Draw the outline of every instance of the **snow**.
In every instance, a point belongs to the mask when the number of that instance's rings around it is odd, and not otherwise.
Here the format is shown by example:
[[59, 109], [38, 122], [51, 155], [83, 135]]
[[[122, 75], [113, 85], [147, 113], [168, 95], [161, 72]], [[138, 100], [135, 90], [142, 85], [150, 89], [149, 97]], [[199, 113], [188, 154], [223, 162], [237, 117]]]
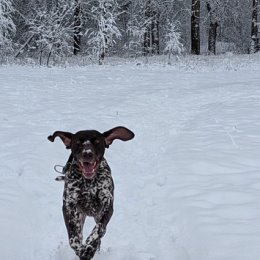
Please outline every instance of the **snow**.
[[[138, 67], [134, 63], [111, 65], [62, 68], [47, 68], [9, 65], [0, 68], [0, 121], [1, 162], [0, 197], [0, 259], [21, 260], [77, 260], [69, 245], [61, 211], [63, 183], [53, 181], [57, 175], [52, 168], [56, 164], [64, 164], [69, 154], [62, 142], [48, 143], [47, 136], [58, 130], [74, 132], [85, 129], [95, 129], [105, 131], [117, 125], [123, 125], [134, 131], [136, 138], [126, 143], [117, 140], [105, 153], [112, 170], [115, 184], [115, 211], [102, 244], [100, 253], [95, 256], [94, 260], [243, 260], [258, 260], [260, 253], [260, 162], [259, 158], [260, 140], [260, 69], [259, 56], [241, 56], [232, 55], [218, 58], [207, 57], [199, 59], [186, 57], [173, 66], [142, 64]], [[88, 218], [84, 232], [86, 237], [93, 226], [93, 220]]]

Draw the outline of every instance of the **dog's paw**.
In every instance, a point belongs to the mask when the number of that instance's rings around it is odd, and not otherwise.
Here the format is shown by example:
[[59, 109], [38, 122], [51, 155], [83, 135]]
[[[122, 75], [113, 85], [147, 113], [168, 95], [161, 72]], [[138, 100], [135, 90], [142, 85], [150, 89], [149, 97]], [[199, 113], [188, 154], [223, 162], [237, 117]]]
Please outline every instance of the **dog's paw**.
[[94, 256], [97, 250], [98, 251], [100, 248], [101, 240], [99, 239], [94, 239], [96, 240], [89, 241], [87, 240], [85, 245], [82, 245], [79, 254], [80, 260], [91, 260]]
[[85, 245], [87, 246], [82, 246], [82, 247], [79, 254], [80, 260], [91, 260], [93, 257], [96, 251], [96, 250], [93, 246], [89, 245]]

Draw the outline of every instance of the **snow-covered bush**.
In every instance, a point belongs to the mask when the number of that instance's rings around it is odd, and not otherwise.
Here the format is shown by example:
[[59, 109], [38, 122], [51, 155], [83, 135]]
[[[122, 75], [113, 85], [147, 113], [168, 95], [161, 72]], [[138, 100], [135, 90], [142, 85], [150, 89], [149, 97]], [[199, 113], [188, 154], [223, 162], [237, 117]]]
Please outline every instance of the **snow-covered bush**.
[[179, 30], [178, 29], [178, 25], [177, 27], [176, 23], [170, 23], [168, 31], [166, 35], [166, 45], [164, 49], [164, 53], [168, 54], [168, 62], [170, 65], [170, 58], [172, 54], [177, 56], [178, 57], [184, 49], [184, 47], [181, 41], [181, 34]]
[[98, 57], [99, 64], [102, 64], [105, 56], [108, 52], [111, 47], [116, 43], [116, 38], [120, 38], [121, 34], [116, 24], [117, 10], [117, 2], [114, 0], [98, 0], [96, 5], [92, 6], [91, 11], [91, 15], [94, 22], [96, 26], [88, 31], [87, 32], [89, 38], [88, 43], [89, 44], [93, 54]]
[[15, 32], [16, 28], [14, 23], [12, 19], [12, 14], [14, 11], [11, 0], [0, 0], [0, 54], [3, 60], [3, 55], [10, 53], [11, 50], [12, 52], [12, 41], [11, 37]]

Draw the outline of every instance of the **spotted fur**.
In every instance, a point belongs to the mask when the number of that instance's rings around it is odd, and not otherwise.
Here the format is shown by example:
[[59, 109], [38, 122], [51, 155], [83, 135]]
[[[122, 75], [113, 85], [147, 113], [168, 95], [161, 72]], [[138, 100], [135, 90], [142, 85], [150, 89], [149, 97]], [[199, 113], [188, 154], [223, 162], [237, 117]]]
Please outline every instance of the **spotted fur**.
[[[113, 213], [113, 196], [114, 186], [110, 168], [105, 159], [103, 158], [97, 171], [95, 178], [90, 180], [83, 177], [75, 161], [73, 161], [65, 173], [65, 181], [63, 197], [63, 211], [65, 223], [68, 231], [69, 241], [70, 245], [81, 260], [88, 260], [92, 258], [99, 247], [101, 242], [101, 239], [104, 235], [106, 231], [106, 227]], [[94, 217], [96, 224], [91, 233], [87, 239], [85, 244], [83, 244], [83, 227], [86, 216]]]

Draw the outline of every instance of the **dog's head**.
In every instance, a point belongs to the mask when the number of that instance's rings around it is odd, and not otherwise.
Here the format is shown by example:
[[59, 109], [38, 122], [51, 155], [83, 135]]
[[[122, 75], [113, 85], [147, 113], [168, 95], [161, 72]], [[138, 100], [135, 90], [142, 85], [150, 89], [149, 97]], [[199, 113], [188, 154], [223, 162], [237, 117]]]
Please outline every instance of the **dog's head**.
[[116, 127], [108, 131], [101, 133], [95, 130], [90, 130], [80, 131], [74, 134], [67, 132], [57, 131], [48, 137], [48, 141], [54, 142], [56, 137], [60, 137], [67, 149], [71, 149], [72, 155], [76, 161], [84, 177], [88, 179], [92, 179], [95, 175], [98, 168], [105, 152], [105, 148], [108, 148], [111, 143], [116, 139], [124, 141], [130, 140], [134, 137], [134, 133], [128, 129], [120, 126], [121, 127]]

